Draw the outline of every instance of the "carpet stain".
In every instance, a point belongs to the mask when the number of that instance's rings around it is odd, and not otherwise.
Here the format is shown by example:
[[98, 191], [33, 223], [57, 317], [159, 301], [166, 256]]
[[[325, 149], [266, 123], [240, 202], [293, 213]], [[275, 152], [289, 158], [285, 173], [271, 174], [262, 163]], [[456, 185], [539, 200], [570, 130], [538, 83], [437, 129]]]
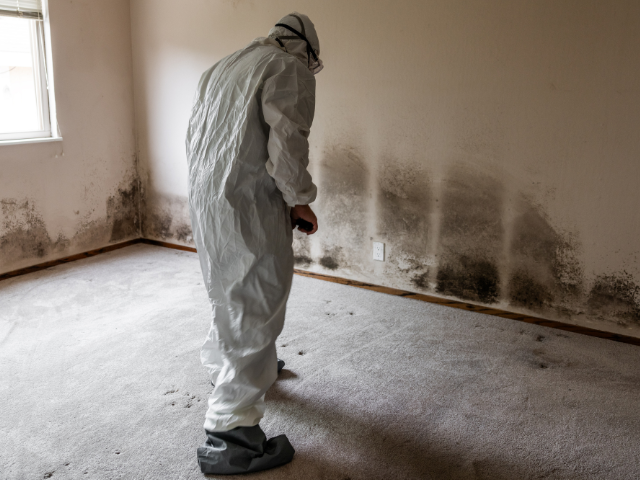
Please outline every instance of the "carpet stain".
[[186, 402], [184, 406], [184, 408], [191, 408], [194, 404], [194, 400], [200, 401], [201, 400], [196, 398], [198, 397], [196, 395], [192, 395], [188, 392], [187, 392], [183, 394], [183, 396], [187, 396]]

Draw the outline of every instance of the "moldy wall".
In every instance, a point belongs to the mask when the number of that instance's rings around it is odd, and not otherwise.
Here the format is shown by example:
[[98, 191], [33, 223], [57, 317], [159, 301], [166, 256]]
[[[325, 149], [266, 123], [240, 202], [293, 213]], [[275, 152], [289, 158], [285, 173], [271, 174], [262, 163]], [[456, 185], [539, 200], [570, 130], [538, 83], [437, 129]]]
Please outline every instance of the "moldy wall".
[[130, 6], [128, 0], [95, 1], [91, 0], [49, 0], [55, 92], [62, 141], [36, 144], [0, 145], [0, 273], [36, 264], [126, 240], [139, 237], [139, 201], [140, 183], [138, 179], [135, 151], [130, 23]]
[[[640, 266], [638, 259], [640, 228], [640, 135], [640, 2], [583, 0], [519, 2], [509, 0], [393, 1], [368, 0], [326, 1], [184, 0], [179, 9], [169, 0], [131, 0], [135, 102], [143, 196], [143, 235], [162, 240], [190, 244], [184, 140], [193, 94], [201, 73], [221, 58], [266, 33], [281, 16], [295, 9], [309, 15], [318, 27], [325, 69], [317, 78], [317, 112], [311, 135], [311, 169], [320, 191], [314, 206], [321, 222], [317, 236], [295, 235], [297, 267], [364, 281], [475, 302], [630, 335], [640, 335]], [[387, 256], [384, 264], [371, 259], [372, 239], [386, 242]]]

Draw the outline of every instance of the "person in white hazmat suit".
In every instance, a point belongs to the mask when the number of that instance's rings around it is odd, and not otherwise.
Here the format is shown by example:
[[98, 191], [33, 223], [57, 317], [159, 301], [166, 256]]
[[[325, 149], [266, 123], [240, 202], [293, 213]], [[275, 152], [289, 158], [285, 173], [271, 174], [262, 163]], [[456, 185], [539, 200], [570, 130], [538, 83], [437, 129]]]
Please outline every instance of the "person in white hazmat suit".
[[313, 24], [307, 16], [294, 13], [283, 17], [265, 38], [257, 38], [247, 46], [221, 60], [204, 73], [199, 83], [186, 140], [189, 175], [189, 199], [192, 227], [205, 284], [213, 310], [213, 323], [201, 351], [201, 359], [210, 376], [214, 389], [209, 399], [204, 426], [208, 441], [196, 451], [203, 474], [231, 474], [257, 471], [289, 463], [295, 451], [284, 434], [268, 440], [259, 425], [265, 409], [264, 398], [282, 365], [276, 355], [275, 342], [283, 327], [286, 305], [293, 277], [292, 230], [297, 222], [308, 235], [318, 229], [316, 217], [309, 205], [316, 199], [316, 188], [308, 171], [308, 139], [315, 109], [315, 76], [322, 68], [318, 37]]

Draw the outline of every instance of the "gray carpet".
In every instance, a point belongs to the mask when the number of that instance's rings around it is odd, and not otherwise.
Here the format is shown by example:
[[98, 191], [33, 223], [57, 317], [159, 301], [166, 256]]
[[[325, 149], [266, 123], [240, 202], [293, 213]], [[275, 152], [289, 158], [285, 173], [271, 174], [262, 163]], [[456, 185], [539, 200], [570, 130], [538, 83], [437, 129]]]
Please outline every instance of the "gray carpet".
[[[640, 348], [296, 276], [278, 352], [288, 365], [267, 396], [268, 411], [261, 425], [269, 436], [286, 433], [297, 451], [293, 463], [279, 469], [245, 477], [259, 479], [635, 479], [640, 473]], [[210, 387], [197, 353], [211, 317], [195, 254], [144, 245], [138, 245], [0, 283], [0, 479], [201, 479], [194, 451], [204, 440], [202, 422]]]

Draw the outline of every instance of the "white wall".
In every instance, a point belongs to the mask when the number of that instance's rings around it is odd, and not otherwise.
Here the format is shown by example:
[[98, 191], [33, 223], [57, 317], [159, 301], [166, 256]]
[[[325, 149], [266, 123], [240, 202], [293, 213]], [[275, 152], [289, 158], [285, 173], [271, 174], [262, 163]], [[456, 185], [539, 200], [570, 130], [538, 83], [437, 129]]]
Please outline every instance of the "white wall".
[[63, 142], [0, 146], [0, 273], [118, 242], [139, 236], [139, 222], [137, 218], [139, 184], [136, 172], [129, 0], [49, 0], [51, 36], [58, 116]]
[[[321, 191], [315, 206], [320, 218], [320, 232], [311, 239], [296, 237], [297, 260], [300, 268], [481, 303], [635, 336], [640, 332], [639, 193], [640, 165], [640, 3], [633, 1], [427, 1], [183, 1], [179, 10], [167, 0], [131, 0], [137, 123], [146, 206], [145, 235], [189, 243], [184, 138], [193, 92], [202, 70], [266, 32], [280, 17], [295, 9], [310, 15], [318, 28], [326, 68], [318, 77], [316, 117], [312, 132], [312, 171]], [[387, 261], [379, 264], [371, 261], [371, 241], [375, 238], [387, 243]]]

